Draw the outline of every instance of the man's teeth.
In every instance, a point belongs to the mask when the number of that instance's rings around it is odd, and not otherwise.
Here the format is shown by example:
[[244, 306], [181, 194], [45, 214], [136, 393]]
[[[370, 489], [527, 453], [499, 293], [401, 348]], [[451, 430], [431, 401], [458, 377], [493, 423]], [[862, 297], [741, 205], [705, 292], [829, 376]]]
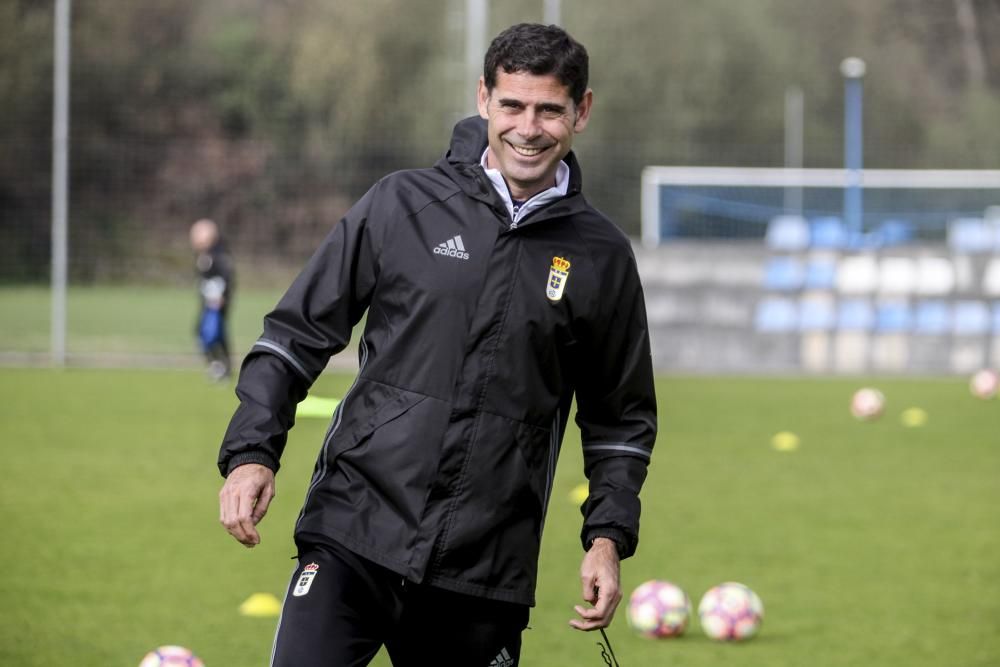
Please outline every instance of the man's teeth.
[[541, 147], [519, 146], [512, 144], [510, 144], [513, 150], [520, 155], [530, 157], [540, 154], [545, 148]]

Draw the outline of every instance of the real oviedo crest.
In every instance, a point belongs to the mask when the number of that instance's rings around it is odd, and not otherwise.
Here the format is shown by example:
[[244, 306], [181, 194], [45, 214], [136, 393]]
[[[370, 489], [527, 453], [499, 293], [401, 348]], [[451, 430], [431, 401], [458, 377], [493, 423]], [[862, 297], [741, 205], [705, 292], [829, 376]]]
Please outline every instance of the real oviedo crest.
[[555, 302], [559, 301], [562, 297], [568, 277], [571, 263], [567, 260], [560, 257], [554, 257], [551, 266], [546, 291], [546, 295], [549, 300]]
[[314, 579], [318, 573], [319, 569], [319, 565], [315, 563], [310, 563], [304, 567], [293, 592], [293, 596], [298, 597], [304, 596], [308, 593]]

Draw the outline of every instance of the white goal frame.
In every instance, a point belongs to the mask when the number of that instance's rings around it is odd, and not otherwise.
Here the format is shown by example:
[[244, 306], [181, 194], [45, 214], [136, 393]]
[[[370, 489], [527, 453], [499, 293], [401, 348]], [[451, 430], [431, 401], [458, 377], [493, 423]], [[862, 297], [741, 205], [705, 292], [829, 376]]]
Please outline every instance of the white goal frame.
[[667, 185], [754, 187], [762, 186], [783, 187], [792, 192], [811, 187], [846, 187], [914, 189], [1000, 189], [1000, 170], [900, 170], [868, 169], [856, 171], [841, 169], [821, 169], [658, 166], [648, 166], [643, 169], [641, 187], [641, 225], [643, 246], [652, 247], [660, 246], [660, 186]]

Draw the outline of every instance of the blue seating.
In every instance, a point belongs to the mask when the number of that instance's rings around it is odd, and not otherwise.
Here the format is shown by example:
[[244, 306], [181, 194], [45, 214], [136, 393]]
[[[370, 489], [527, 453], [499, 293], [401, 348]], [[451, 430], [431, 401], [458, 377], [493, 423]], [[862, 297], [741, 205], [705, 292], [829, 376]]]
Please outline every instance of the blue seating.
[[799, 330], [804, 332], [809, 331], [826, 331], [832, 329], [836, 320], [836, 314], [831, 299], [802, 299], [799, 305]]
[[756, 329], [761, 332], [776, 333], [796, 331], [798, 323], [798, 314], [795, 302], [788, 298], [776, 297], [762, 299], [757, 305], [754, 320]]
[[953, 320], [953, 334], [958, 335], [974, 336], [986, 334], [991, 329], [991, 316], [986, 304], [980, 301], [965, 300], [957, 302], [954, 307]]
[[821, 259], [815, 259], [808, 262], [805, 269], [804, 288], [809, 289], [826, 290], [834, 288], [836, 284], [837, 270], [837, 263], [831, 260]]
[[839, 303], [837, 311], [837, 327], [842, 330], [851, 331], [866, 331], [874, 328], [875, 318], [874, 309], [869, 301], [864, 299], [846, 299]]
[[932, 335], [943, 335], [949, 333], [952, 328], [951, 312], [947, 302], [940, 300], [927, 300], [919, 302], [916, 308], [914, 330], [917, 334]]
[[841, 249], [848, 246], [849, 236], [847, 228], [839, 217], [832, 216], [818, 217], [811, 221], [810, 228], [811, 236], [810, 245], [815, 248]]
[[963, 253], [985, 253], [993, 250], [995, 239], [993, 229], [980, 218], [959, 218], [949, 222], [947, 233], [947, 241], [949, 246], [954, 252]]
[[888, 219], [883, 221], [875, 230], [875, 235], [880, 246], [885, 247], [890, 247], [908, 244], [913, 240], [915, 232], [914, 224], [906, 220], [896, 219]]
[[793, 252], [803, 250], [809, 246], [809, 229], [805, 219], [800, 216], [788, 215], [782, 215], [769, 220], [765, 235], [765, 243], [771, 250]]
[[912, 313], [909, 305], [904, 302], [887, 301], [883, 302], [878, 305], [876, 322], [876, 330], [883, 333], [900, 333], [909, 331], [912, 327]]
[[796, 258], [787, 256], [776, 256], [768, 259], [765, 265], [764, 276], [764, 288], [772, 290], [788, 291], [801, 289], [805, 278], [805, 270], [801, 261]]

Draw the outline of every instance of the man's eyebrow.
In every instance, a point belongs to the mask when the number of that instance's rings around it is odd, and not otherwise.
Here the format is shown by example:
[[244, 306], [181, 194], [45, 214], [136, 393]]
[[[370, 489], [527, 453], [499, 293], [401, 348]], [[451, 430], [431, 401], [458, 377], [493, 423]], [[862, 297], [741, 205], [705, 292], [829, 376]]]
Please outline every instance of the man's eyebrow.
[[[565, 105], [553, 102], [540, 102], [534, 105], [540, 109], [550, 111], [564, 112], [568, 107]], [[510, 106], [523, 107], [527, 106], [524, 101], [514, 98], [498, 98], [497, 103], [503, 106]]]

